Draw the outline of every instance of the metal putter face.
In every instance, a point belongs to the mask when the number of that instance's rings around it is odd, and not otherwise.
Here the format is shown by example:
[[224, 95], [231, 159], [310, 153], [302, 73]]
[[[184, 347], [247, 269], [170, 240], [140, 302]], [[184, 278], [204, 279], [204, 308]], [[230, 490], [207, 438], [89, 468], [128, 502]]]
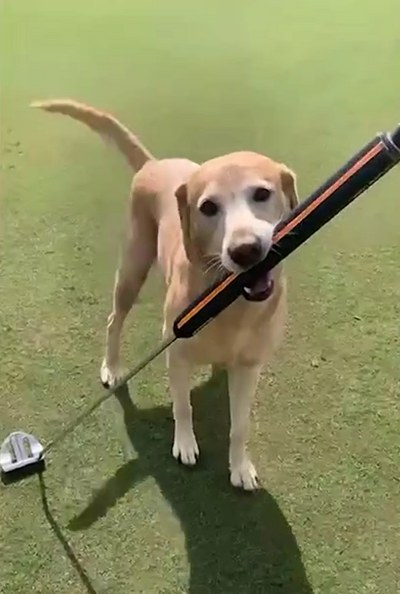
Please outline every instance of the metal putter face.
[[0, 467], [3, 473], [10, 473], [42, 461], [43, 447], [37, 439], [32, 435], [19, 431], [12, 433], [3, 441], [0, 452]]

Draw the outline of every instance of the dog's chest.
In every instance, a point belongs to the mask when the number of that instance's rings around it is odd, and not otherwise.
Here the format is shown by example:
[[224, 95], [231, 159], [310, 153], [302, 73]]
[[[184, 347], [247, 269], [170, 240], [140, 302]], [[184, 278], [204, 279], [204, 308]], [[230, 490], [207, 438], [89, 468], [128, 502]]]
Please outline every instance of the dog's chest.
[[280, 341], [284, 324], [285, 310], [284, 295], [282, 295], [272, 304], [249, 304], [243, 300], [236, 302], [191, 339], [187, 340], [182, 346], [185, 357], [195, 364], [218, 364], [222, 365], [235, 364], [254, 364], [266, 362]]

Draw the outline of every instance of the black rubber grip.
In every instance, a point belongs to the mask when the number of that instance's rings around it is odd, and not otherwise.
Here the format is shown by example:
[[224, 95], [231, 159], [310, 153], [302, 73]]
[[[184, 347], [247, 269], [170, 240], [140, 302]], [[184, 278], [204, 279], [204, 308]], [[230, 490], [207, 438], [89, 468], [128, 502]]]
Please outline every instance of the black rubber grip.
[[174, 322], [173, 332], [179, 338], [188, 338], [194, 335], [240, 296], [243, 292], [243, 287], [254, 281], [259, 275], [272, 269], [356, 198], [400, 161], [400, 125], [393, 134], [379, 134], [367, 144], [341, 168], [276, 226], [274, 236], [276, 249], [270, 251], [265, 260], [251, 269], [239, 275], [230, 274], [210, 287], [185, 309]]

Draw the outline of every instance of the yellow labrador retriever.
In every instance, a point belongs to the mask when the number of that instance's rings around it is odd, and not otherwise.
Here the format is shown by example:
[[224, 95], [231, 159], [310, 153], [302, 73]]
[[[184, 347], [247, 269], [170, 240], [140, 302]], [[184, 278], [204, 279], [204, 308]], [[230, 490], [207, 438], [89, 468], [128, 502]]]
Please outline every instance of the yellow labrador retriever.
[[[113, 309], [108, 322], [105, 355], [101, 368], [102, 383], [111, 386], [121, 377], [119, 355], [122, 326], [155, 259], [164, 274], [167, 288], [164, 309], [164, 335], [169, 334], [176, 316], [202, 291], [225, 271], [242, 272], [262, 260], [271, 248], [274, 228], [286, 212], [298, 204], [295, 175], [284, 165], [262, 155], [250, 152], [237, 152], [209, 160], [201, 165], [185, 159], [155, 159], [133, 134], [112, 116], [88, 106], [69, 100], [52, 100], [33, 104], [47, 111], [65, 114], [82, 122], [116, 144], [136, 172], [131, 188], [127, 235], [114, 286]], [[257, 487], [257, 474], [247, 452], [251, 401], [256, 390], [261, 370], [282, 338], [286, 311], [286, 290], [283, 269], [279, 266], [246, 290], [248, 299], [240, 298], [192, 339], [175, 342], [169, 349], [167, 357], [175, 427], [174, 431], [173, 456], [188, 465], [195, 465], [199, 451], [193, 428], [190, 398], [190, 379], [193, 366], [209, 364], [226, 367], [228, 374], [231, 420], [229, 460], [231, 484], [252, 491]]]

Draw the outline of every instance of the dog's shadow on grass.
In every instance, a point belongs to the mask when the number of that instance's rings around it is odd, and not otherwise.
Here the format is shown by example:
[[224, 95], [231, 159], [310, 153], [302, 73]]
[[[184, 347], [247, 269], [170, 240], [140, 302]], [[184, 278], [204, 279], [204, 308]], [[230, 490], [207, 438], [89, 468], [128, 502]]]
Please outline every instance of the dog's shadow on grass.
[[194, 390], [193, 395], [197, 435], [202, 453], [201, 461], [196, 469], [189, 470], [175, 463], [170, 455], [171, 445], [172, 421], [169, 406], [143, 410], [138, 409], [131, 400], [127, 388], [121, 390], [117, 397], [122, 410], [127, 433], [139, 458], [128, 462], [115, 473], [94, 496], [87, 508], [70, 521], [70, 530], [81, 530], [89, 527], [109, 510], [130, 488], [148, 476], [153, 476], [172, 509], [180, 521], [186, 540], [187, 553], [190, 565], [190, 586], [187, 594], [227, 594], [233, 592], [244, 594], [270, 593], [291, 594], [312, 594], [295, 537], [277, 502], [264, 488], [253, 494], [245, 494], [230, 487], [227, 469], [228, 404], [226, 378], [222, 371], [212, 374], [209, 381]]

